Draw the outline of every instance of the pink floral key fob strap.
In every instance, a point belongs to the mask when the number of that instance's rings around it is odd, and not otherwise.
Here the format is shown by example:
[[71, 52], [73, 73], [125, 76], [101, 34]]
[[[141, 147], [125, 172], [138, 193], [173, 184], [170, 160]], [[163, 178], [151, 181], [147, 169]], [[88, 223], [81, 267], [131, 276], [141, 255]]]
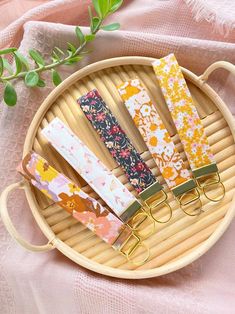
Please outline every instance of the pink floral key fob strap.
[[97, 157], [76, 135], [73, 131], [66, 126], [59, 118], [56, 118], [48, 124], [42, 131], [42, 133], [50, 143], [61, 155], [81, 176], [107, 204], [115, 213], [119, 217], [125, 222], [127, 222], [136, 214], [141, 210], [142, 206], [135, 197]]

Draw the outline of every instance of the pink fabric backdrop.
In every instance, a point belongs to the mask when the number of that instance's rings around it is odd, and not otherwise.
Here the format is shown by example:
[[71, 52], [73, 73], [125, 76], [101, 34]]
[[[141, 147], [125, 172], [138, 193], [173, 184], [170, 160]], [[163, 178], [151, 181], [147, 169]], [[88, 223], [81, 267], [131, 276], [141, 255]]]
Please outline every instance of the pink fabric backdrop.
[[[188, 267], [174, 273], [158, 278], [134, 281], [112, 279], [85, 270], [69, 260], [57, 251], [40, 254], [26, 252], [11, 239], [0, 222], [0, 314], [15, 313], [19, 314], [54, 313], [58, 314], [71, 313], [138, 313], [234, 313], [235, 295], [234, 289], [235, 275], [234, 269], [235, 257], [234, 239], [235, 235], [234, 221], [224, 236], [208, 253]], [[182, 65], [197, 73], [201, 73], [208, 65], [217, 60], [227, 60], [235, 64], [235, 34], [232, 27], [225, 38], [213, 23], [202, 18], [199, 22], [195, 21], [190, 7], [181, 0], [162, 1], [150, 0], [126, 0], [123, 8], [112, 17], [111, 21], [120, 21], [122, 30], [112, 33], [100, 33], [95, 43], [95, 51], [78, 66], [71, 68], [61, 68], [62, 75], [66, 77], [80, 67], [95, 61], [122, 55], [139, 55], [159, 57], [173, 51]], [[37, 48], [47, 59], [51, 50], [55, 45], [63, 48], [69, 40], [76, 41], [73, 26], [45, 22], [48, 21], [73, 24], [87, 25], [86, 1], [70, 0], [55, 0], [33, 9], [16, 21], [0, 34], [0, 47], [20, 44], [20, 49], [25, 52], [30, 48]], [[52, 90], [51, 86], [38, 90], [25, 88], [22, 83], [17, 83], [16, 87], [20, 96], [16, 108], [8, 108], [2, 104], [2, 111], [0, 119], [0, 144], [1, 152], [0, 167], [1, 189], [11, 183], [20, 180], [14, 169], [21, 158], [25, 134], [34, 114], [47, 94]], [[23, 192], [18, 192], [11, 196], [11, 215], [18, 230], [31, 242], [41, 244], [46, 241], [36, 225], [25, 200]], [[233, 95], [234, 79], [222, 71], [212, 78], [211, 83], [226, 101], [231, 109], [235, 108]], [[231, 9], [234, 9], [234, 2], [230, 1]], [[24, 23], [29, 20], [41, 20], [42, 22], [33, 21]], [[222, 19], [227, 20], [225, 14]]]
[[8, 26], [11, 23], [17, 19], [26, 12], [34, 7], [46, 2], [48, 1], [46, 0], [23, 0], [19, 1], [17, 0], [3, 0], [1, 1], [0, 2], [0, 8], [1, 12], [4, 12], [4, 14], [1, 14], [0, 25], [0, 30], [2, 30]]

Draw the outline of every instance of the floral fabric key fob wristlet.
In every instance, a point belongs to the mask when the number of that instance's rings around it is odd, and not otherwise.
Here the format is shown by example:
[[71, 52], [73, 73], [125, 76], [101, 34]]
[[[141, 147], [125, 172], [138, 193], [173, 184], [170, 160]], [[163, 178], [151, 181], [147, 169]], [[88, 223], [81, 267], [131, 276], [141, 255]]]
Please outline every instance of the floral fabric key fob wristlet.
[[[76, 219], [93, 232], [104, 241], [113, 247], [114, 249], [119, 251], [129, 259], [139, 246], [144, 246], [139, 237], [135, 235], [131, 228], [125, 224], [118, 218], [94, 199], [88, 196], [85, 192], [69, 179], [51, 166], [48, 163], [43, 157], [34, 152], [30, 152], [25, 156], [17, 170], [34, 186], [61, 207], [71, 214]], [[140, 263], [145, 262], [149, 255], [148, 249], [145, 247], [148, 256]]]
[[167, 196], [161, 184], [156, 179], [135, 148], [130, 141], [114, 116], [101, 97], [97, 90], [93, 90], [80, 98], [78, 101], [84, 113], [104, 143], [119, 166], [121, 166], [125, 173], [129, 181], [138, 193], [140, 197], [149, 210], [154, 219], [159, 222], [167, 222], [171, 217], [163, 221], [156, 220], [153, 215], [153, 211], [157, 209], [157, 207], [164, 204], [169, 207], [167, 200]]
[[[218, 201], [223, 198], [225, 193], [224, 186], [221, 181], [217, 165], [210, 147], [208, 141], [204, 128], [197, 111], [185, 80], [174, 54], [171, 54], [163, 58], [153, 62], [153, 67], [163, 94], [172, 117], [189, 162], [191, 168], [198, 185], [203, 191], [205, 196], [212, 201]], [[223, 192], [222, 196], [216, 198], [209, 196], [211, 190], [219, 186], [222, 188]]]
[[197, 185], [186, 167], [169, 134], [161, 119], [150, 98], [147, 92], [139, 80], [140, 79], [133, 79], [118, 86], [118, 91], [135, 124], [143, 138], [150, 152], [160, 171], [168, 186], [180, 204], [181, 208], [188, 214], [186, 208], [190, 204], [201, 208], [200, 195], [197, 189]]
[[142, 206], [135, 197], [97, 157], [59, 118], [56, 118], [48, 124], [42, 131], [42, 133], [51, 144], [60, 154], [81, 176], [107, 204], [113, 211], [124, 223], [128, 223], [134, 217], [133, 221], [130, 223], [131, 227], [136, 228], [142, 224], [138, 221], [144, 219], [140, 213], [143, 213]]

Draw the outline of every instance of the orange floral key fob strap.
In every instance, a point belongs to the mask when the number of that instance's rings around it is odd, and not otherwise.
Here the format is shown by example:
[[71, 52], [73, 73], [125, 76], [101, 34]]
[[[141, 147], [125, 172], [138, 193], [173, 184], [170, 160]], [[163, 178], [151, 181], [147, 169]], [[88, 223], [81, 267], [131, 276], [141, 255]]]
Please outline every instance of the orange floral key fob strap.
[[188, 193], [192, 194], [192, 190], [199, 198], [199, 194], [196, 188], [196, 184], [186, 166], [175, 146], [155, 107], [146, 90], [138, 78], [122, 83], [118, 88], [118, 91], [135, 124], [140, 132], [151, 154], [168, 186], [176, 198], [181, 202], [183, 197]]

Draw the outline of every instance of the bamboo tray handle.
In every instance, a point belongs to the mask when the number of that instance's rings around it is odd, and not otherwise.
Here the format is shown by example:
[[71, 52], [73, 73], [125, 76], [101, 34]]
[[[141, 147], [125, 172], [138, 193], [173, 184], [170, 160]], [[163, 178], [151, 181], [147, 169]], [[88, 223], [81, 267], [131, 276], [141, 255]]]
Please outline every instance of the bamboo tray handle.
[[13, 190], [18, 189], [24, 189], [25, 185], [24, 181], [19, 181], [21, 182], [14, 183], [5, 188], [1, 194], [0, 199], [0, 215], [2, 219], [2, 221], [10, 235], [21, 245], [26, 249], [30, 251], [37, 252], [46, 252], [51, 250], [55, 248], [55, 246], [53, 242], [53, 239], [49, 241], [46, 245], [43, 245], [39, 246], [31, 244], [22, 238], [15, 228], [13, 224], [9, 215], [7, 207], [7, 203], [9, 195]]
[[226, 61], [219, 61], [210, 65], [205, 71], [199, 78], [201, 80], [205, 82], [206, 81], [207, 81], [211, 73], [217, 69], [221, 68], [225, 69], [230, 72], [235, 76], [235, 65]]

